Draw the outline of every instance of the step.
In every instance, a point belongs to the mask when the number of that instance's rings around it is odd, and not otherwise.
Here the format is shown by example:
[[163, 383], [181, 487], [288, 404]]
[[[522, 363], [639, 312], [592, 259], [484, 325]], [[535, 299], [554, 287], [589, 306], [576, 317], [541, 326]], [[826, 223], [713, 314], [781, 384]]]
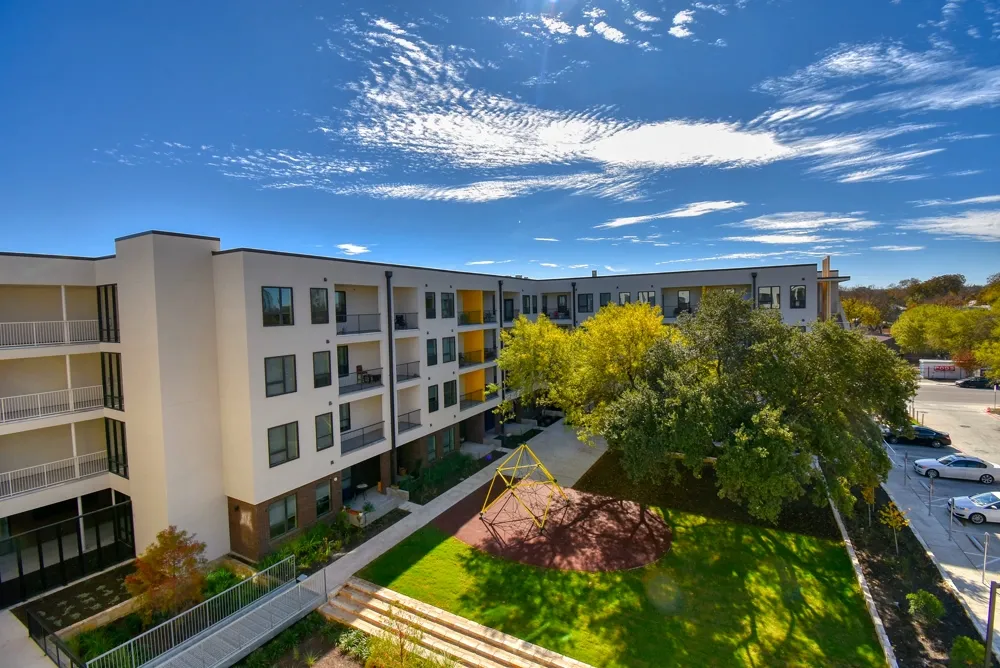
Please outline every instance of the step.
[[[371, 636], [379, 635], [383, 630], [383, 628], [369, 622], [343, 607], [335, 606], [328, 603], [319, 608], [318, 612], [327, 618], [350, 627], [361, 631]], [[440, 660], [442, 656], [432, 652], [426, 648], [418, 646], [414, 648], [414, 652], [431, 659]]]
[[351, 577], [343, 588], [358, 590], [414, 614], [496, 647], [548, 668], [593, 668], [589, 665], [526, 641], [490, 628], [383, 587], [379, 586], [356, 577]]
[[462, 649], [487, 658], [507, 668], [541, 668], [541, 664], [506, 651], [496, 646], [426, 618], [413, 614], [357, 589], [343, 588], [336, 600], [342, 600], [346, 597], [355, 603], [371, 610], [385, 618], [389, 618], [390, 614], [423, 632]]

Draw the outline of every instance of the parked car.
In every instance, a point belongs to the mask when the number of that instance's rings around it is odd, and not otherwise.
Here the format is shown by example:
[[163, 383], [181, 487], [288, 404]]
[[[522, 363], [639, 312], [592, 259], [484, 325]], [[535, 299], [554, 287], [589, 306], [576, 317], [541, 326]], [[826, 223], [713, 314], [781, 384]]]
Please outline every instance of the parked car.
[[914, 468], [917, 473], [932, 478], [941, 477], [968, 480], [977, 480], [984, 484], [993, 484], [1000, 475], [1000, 466], [973, 456], [955, 454], [935, 459], [919, 459], [914, 461]]
[[956, 386], [964, 388], [992, 388], [993, 384], [984, 376], [971, 376], [954, 382]]
[[883, 429], [884, 438], [889, 444], [903, 443], [921, 445], [927, 445], [937, 448], [952, 444], [949, 433], [941, 432], [921, 425], [917, 425], [913, 427], [911, 435], [893, 431], [887, 429]]
[[1000, 493], [991, 491], [971, 496], [966, 496], [951, 498], [948, 502], [948, 509], [957, 517], [968, 520], [977, 525], [986, 522], [1000, 522]]

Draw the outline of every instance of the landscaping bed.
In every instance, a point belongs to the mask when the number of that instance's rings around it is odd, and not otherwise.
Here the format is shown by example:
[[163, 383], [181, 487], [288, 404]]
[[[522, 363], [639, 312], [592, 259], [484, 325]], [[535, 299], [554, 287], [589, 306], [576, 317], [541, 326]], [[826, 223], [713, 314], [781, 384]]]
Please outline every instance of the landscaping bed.
[[130, 561], [105, 572], [70, 585], [40, 598], [12, 609], [12, 613], [23, 623], [27, 625], [27, 611], [31, 610], [56, 631], [98, 614], [131, 598], [124, 585], [125, 578], [135, 571], [134, 561]]
[[494, 450], [480, 459], [476, 459], [461, 452], [457, 452], [447, 456], [434, 465], [421, 471], [418, 476], [410, 479], [401, 484], [401, 488], [409, 492], [411, 502], [420, 505], [424, 505], [459, 483], [505, 455], [501, 450]]
[[359, 633], [327, 619], [317, 612], [313, 612], [237, 663], [234, 668], [360, 668], [363, 664], [339, 648]]
[[[965, 636], [981, 643], [981, 637], [954, 593], [944, 582], [938, 570], [909, 527], [898, 532], [899, 556], [896, 555], [892, 530], [879, 522], [879, 510], [889, 503], [888, 494], [879, 486], [876, 493], [870, 529], [868, 525], [868, 507], [858, 498], [853, 516], [843, 518], [887, 633], [901, 666], [945, 667], [956, 637]], [[906, 595], [921, 590], [928, 591], [940, 600], [944, 607], [944, 615], [936, 622], [920, 623], [909, 613]]]
[[709, 470], [700, 480], [684, 472], [679, 481], [652, 485], [630, 485], [615, 454], [605, 454], [574, 487], [578, 490], [635, 501], [662, 515], [674, 534], [670, 550], [654, 564], [626, 571], [588, 572], [540, 568], [502, 559], [468, 546], [437, 526], [424, 527], [361, 571], [359, 577], [588, 663], [608, 668], [678, 666], [884, 666], [884, 659], [852, 567], [829, 508], [802, 501], [783, 513], [777, 527], [752, 520], [741, 507], [718, 498]]
[[509, 449], [513, 449], [526, 442], [537, 435], [542, 433], [542, 429], [533, 428], [528, 431], [518, 435], [510, 435], [504, 434], [502, 441], [503, 447]]

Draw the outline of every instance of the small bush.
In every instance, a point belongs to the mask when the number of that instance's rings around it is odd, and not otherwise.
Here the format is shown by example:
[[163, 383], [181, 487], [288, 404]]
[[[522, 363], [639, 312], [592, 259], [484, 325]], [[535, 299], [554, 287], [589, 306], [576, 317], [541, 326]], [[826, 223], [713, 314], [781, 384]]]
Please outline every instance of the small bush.
[[925, 590], [920, 590], [915, 593], [907, 594], [906, 598], [909, 604], [909, 612], [916, 618], [924, 622], [933, 622], [938, 620], [944, 615], [945, 609], [943, 603], [935, 596], [931, 593]]
[[203, 589], [203, 594], [206, 599], [214, 596], [234, 586], [243, 580], [243, 578], [227, 566], [220, 566], [206, 574]]
[[348, 544], [360, 534], [360, 529], [350, 524], [346, 512], [342, 510], [334, 517], [332, 522], [319, 522], [311, 527], [302, 534], [284, 545], [276, 551], [266, 556], [258, 562], [258, 568], [262, 570], [279, 562], [291, 555], [295, 555], [297, 568], [302, 572], [328, 563], [333, 553], [342, 549], [343, 545]]
[[956, 667], [970, 667], [980, 665], [983, 661], [985, 648], [983, 644], [965, 636], [959, 636], [954, 640], [949, 657], [949, 666]]
[[339, 649], [352, 658], [362, 663], [367, 662], [370, 652], [370, 637], [361, 631], [354, 629], [349, 629], [341, 634], [338, 644]]

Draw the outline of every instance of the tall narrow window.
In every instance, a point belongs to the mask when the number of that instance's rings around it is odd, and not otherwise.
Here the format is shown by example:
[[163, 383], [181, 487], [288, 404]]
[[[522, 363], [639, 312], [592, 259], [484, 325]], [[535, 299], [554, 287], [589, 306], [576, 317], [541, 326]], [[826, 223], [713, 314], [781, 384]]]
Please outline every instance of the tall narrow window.
[[790, 308], [797, 309], [802, 309], [806, 308], [806, 285], [793, 285], [790, 289]]
[[425, 312], [426, 318], [431, 319], [436, 318], [436, 293], [431, 291], [425, 292]]
[[456, 358], [456, 341], [455, 337], [442, 337], [442, 362], [445, 363], [454, 362]]
[[684, 309], [686, 310], [690, 308], [690, 290], [678, 290], [678, 308]]
[[611, 302], [611, 293], [600, 293], [599, 298], [599, 307], [603, 307]]
[[514, 300], [511, 298], [504, 298], [503, 301], [503, 321], [508, 322], [513, 321], [514, 317]]
[[121, 355], [117, 353], [102, 352], [101, 357], [101, 364], [104, 407], [124, 411], [124, 404], [121, 365]]
[[438, 404], [438, 385], [432, 385], [428, 387], [428, 412], [432, 413], [437, 411], [439, 407]]
[[322, 517], [331, 511], [331, 485], [329, 480], [325, 480], [315, 485], [316, 517]]
[[263, 326], [289, 326], [294, 324], [293, 309], [293, 300], [292, 287], [262, 287]]
[[631, 303], [631, 292], [620, 292], [619, 295], [619, 302], [618, 300], [619, 305], [623, 305]]
[[325, 387], [331, 385], [332, 381], [331, 376], [331, 358], [330, 351], [313, 352], [314, 388]]
[[648, 304], [655, 307], [655, 291], [639, 291], [637, 294], [637, 299], [638, 303], [643, 304]]
[[269, 535], [272, 540], [293, 530], [297, 527], [296, 497], [294, 493], [273, 503], [268, 507], [269, 529]]
[[332, 412], [315, 416], [316, 446], [317, 452], [326, 449], [334, 445], [334, 441], [332, 421]]
[[549, 315], [548, 302], [548, 295], [543, 294], [541, 304], [542, 302], [542, 311], [544, 315]]
[[265, 358], [265, 380], [266, 398], [295, 392], [297, 388], [296, 379], [296, 367], [294, 354], [284, 356]]
[[341, 433], [351, 430], [351, 417], [350, 404], [346, 403], [339, 406], [339, 426]]
[[441, 292], [441, 318], [455, 318], [455, 297], [454, 293]]
[[117, 288], [116, 284], [97, 286], [99, 333], [99, 341], [104, 342], [112, 342], [116, 343], [120, 341], [118, 318], [118, 307]]
[[522, 295], [522, 311], [525, 315], [529, 315], [531, 312], [531, 296], [527, 295]]
[[334, 306], [335, 310], [335, 316], [336, 322], [341, 323], [346, 322], [347, 318], [346, 295], [346, 291], [336, 290], [335, 293], [335, 302]]
[[532, 306], [531, 310], [533, 314], [538, 314], [538, 299], [537, 295], [532, 295], [531, 298]]
[[426, 442], [427, 446], [426, 451], [426, 460], [428, 465], [434, 462], [437, 457], [437, 452], [436, 439], [435, 435], [429, 435]]
[[765, 309], [780, 309], [780, 286], [760, 286], [758, 289], [758, 308]]
[[579, 313], [589, 313], [593, 312], [593, 294], [586, 294], [580, 293], [577, 295], [578, 299], [578, 305], [577, 309]]
[[449, 428], [443, 432], [443, 436], [442, 451], [444, 455], [448, 455], [454, 450], [455, 442], [455, 432], [454, 428]]
[[329, 323], [328, 290], [325, 288], [310, 288], [311, 324], [325, 324]]
[[268, 429], [268, 442], [269, 466], [274, 467], [298, 458], [299, 454], [298, 443], [298, 422], [293, 422]]
[[337, 350], [338, 377], [345, 377], [350, 374], [348, 346], [344, 345], [338, 345]]
[[124, 478], [129, 478], [128, 469], [126, 439], [126, 427], [124, 422], [105, 417], [106, 448], [109, 472]]
[[457, 404], [457, 381], [454, 380], [444, 382], [444, 406], [447, 407]]
[[427, 340], [427, 366], [433, 366], [437, 364], [437, 340], [433, 338]]

